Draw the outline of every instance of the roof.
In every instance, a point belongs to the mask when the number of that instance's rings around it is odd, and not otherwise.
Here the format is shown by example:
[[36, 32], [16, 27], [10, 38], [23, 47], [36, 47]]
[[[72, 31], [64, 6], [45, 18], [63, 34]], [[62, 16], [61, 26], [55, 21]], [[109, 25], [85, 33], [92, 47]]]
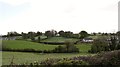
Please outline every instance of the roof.
[[84, 38], [84, 40], [94, 40], [91, 38]]

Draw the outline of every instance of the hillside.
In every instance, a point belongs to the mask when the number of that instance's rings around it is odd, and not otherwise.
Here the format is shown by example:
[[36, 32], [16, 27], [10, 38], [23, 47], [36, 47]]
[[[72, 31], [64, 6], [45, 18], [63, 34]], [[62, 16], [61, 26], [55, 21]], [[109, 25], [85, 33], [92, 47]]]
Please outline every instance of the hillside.
[[58, 46], [59, 45], [49, 45], [43, 44], [32, 42], [19, 40], [3, 40], [3, 44], [2, 42], [3, 46], [1, 47], [5, 48], [18, 49], [26, 49], [26, 48], [38, 50], [51, 50]]
[[53, 37], [40, 41], [43, 42], [65, 42], [66, 41], [75, 42], [79, 39], [71, 38], [59, 37]]

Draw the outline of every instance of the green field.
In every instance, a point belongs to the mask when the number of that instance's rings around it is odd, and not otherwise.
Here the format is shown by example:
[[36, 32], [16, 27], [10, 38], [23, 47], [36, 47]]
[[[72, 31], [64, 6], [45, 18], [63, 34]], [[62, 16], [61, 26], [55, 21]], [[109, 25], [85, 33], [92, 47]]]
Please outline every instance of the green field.
[[[43, 35], [39, 37], [41, 38], [39, 39], [44, 39], [48, 37]], [[38, 36], [36, 37], [34, 38], [37, 39], [38, 39], [39, 36]]]
[[9, 64], [10, 64], [11, 61], [13, 56], [14, 56], [14, 62], [15, 64], [30, 63], [35, 61], [39, 61], [39, 62], [48, 58], [68, 58], [78, 56], [80, 56], [85, 55], [83, 56], [88, 55], [94, 55], [87, 52], [90, 48], [91, 45], [87, 44], [83, 44], [81, 45], [75, 45], [80, 49], [80, 53], [47, 53], [49, 54], [45, 53], [44, 54], [40, 53], [33, 53], [19, 52], [2, 52], [2, 58], [3, 56], [2, 60], [4, 61], [2, 61], [4, 65]]
[[101, 36], [89, 36], [88, 38], [96, 39], [100, 37]]
[[3, 65], [11, 64], [10, 63], [14, 55], [14, 60], [12, 61], [16, 64], [29, 63], [36, 61], [40, 61], [44, 60], [48, 58], [68, 58], [78, 56], [87, 55], [91, 55], [88, 53], [52, 53], [48, 54], [34, 53], [30, 53], [16, 52], [2, 52], [2, 58], [3, 62], [2, 60]]
[[[38, 50], [51, 50], [58, 46], [59, 45], [51, 45], [38, 43], [26, 41], [16, 40], [3, 40], [3, 44], [2, 42], [3, 46], [3, 48], [6, 47], [4, 48], [18, 49], [26, 49], [26, 48]], [[91, 44], [77, 44], [76, 46], [79, 48], [80, 52], [86, 52], [91, 48]]]
[[109, 35], [107, 36], [103, 35], [105, 36], [99, 35], [95, 35], [97, 36], [88, 36], [88, 38], [96, 39], [104, 37], [107, 38], [109, 37]]
[[38, 50], [51, 50], [58, 46], [59, 45], [51, 45], [43, 44], [32, 42], [19, 40], [3, 40], [2, 45], [3, 43], [3, 49], [5, 46], [5, 48], [18, 49], [24, 49], [28, 48]]
[[[43, 53], [34, 53], [20, 52], [2, 52], [2, 61], [3, 59], [2, 63], [5, 64], [3, 65], [10, 64], [11, 61], [13, 56], [14, 56], [14, 60], [12, 61], [16, 64], [29, 63], [36, 61], [37, 61], [39, 62], [48, 58], [68, 58], [77, 56], [86, 55], [94, 55], [87, 52], [89, 51], [87, 50], [91, 49], [91, 44], [77, 44], [76, 46], [79, 48], [80, 52], [81, 53], [47, 53], [49, 54], [45, 53], [41, 54]], [[15, 49], [22, 49], [29, 48], [39, 50], [51, 50], [58, 46], [59, 45], [49, 45], [37, 43], [27, 41], [15, 40], [4, 40], [2, 44], [3, 44], [3, 48], [4, 47]]]
[[76, 47], [79, 48], [80, 53], [88, 53], [88, 49], [89, 51], [91, 49], [91, 45], [93, 44], [77, 44]]
[[43, 42], [63, 42], [67, 41], [74, 42], [78, 40], [79, 39], [71, 38], [59, 37], [51, 37], [51, 38], [40, 41]]

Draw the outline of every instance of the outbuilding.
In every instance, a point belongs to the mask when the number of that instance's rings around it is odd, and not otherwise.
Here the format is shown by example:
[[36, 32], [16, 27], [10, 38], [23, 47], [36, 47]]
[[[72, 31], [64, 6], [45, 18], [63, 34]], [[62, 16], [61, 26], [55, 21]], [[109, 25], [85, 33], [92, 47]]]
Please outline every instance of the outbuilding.
[[91, 42], [95, 41], [91, 38], [86, 38], [82, 39], [82, 42]]

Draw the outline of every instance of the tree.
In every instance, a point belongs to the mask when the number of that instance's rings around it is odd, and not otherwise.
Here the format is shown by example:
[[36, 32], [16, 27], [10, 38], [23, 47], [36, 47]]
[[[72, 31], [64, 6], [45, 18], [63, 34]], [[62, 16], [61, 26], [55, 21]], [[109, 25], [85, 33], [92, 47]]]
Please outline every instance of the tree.
[[77, 38], [78, 39], [79, 38], [79, 34], [74, 34], [73, 33], [72, 38]]
[[109, 48], [112, 52], [112, 50], [116, 50], [120, 49], [120, 31], [116, 32], [118, 33], [112, 33], [109, 41]]
[[62, 30], [58, 32], [59, 35], [63, 37], [64, 37], [65, 32]]
[[52, 36], [56, 36], [57, 35], [57, 31], [52, 29], [51, 31], [52, 35]]
[[65, 47], [59, 45], [59, 46], [54, 49], [53, 52], [60, 53], [64, 53], [65, 51]]
[[39, 35], [38, 39], [38, 43], [39, 43], [41, 39]]
[[60, 36], [64, 37], [71, 38], [75, 35], [72, 34], [74, 33], [70, 31], [65, 31], [65, 32], [62, 30], [58, 32]]
[[117, 49], [119, 44], [118, 41], [117, 37], [115, 36], [114, 36], [110, 37], [110, 39], [109, 46], [110, 50], [116, 50]]
[[13, 32], [8, 32], [7, 35], [8, 37], [19, 36], [21, 35], [15, 31]]
[[68, 37], [69, 38], [73, 36], [73, 32], [69, 31], [66, 31], [65, 33], [65, 37]]
[[108, 45], [107, 38], [105, 37], [100, 37], [102, 38], [95, 39], [92, 46], [91, 45], [91, 49], [90, 52], [95, 53], [103, 51], [109, 51], [109, 46]]
[[45, 31], [45, 35], [49, 38], [50, 37], [56, 36], [57, 32], [58, 31], [52, 30], [51, 31], [49, 30], [47, 31]]
[[34, 33], [36, 32], [28, 32], [28, 37], [33, 41], [35, 41], [35, 38], [34, 38], [36, 34]]
[[93, 35], [95, 36], [96, 34], [94, 31]]
[[59, 46], [54, 49], [53, 52], [62, 53], [70, 53], [75, 52], [79, 52], [79, 50], [75, 45], [70, 42], [65, 42], [65, 46]]
[[35, 42], [35, 38], [33, 37], [30, 39], [34, 42]]
[[120, 31], [117, 32], [118, 40], [118, 44], [117, 49], [120, 49]]
[[80, 34], [80, 38], [82, 39], [88, 36], [88, 33], [86, 31], [82, 31], [78, 34]]
[[22, 39], [27, 39], [28, 37], [28, 35], [27, 34], [22, 32], [21, 35], [22, 33]]
[[75, 52], [79, 52], [79, 50], [72, 42], [68, 42], [66, 40], [65, 44], [67, 46], [65, 46], [67, 54], [68, 53]]
[[45, 36], [47, 36], [47, 38], [52, 37], [52, 35], [51, 31], [45, 31]]
[[37, 36], [41, 36], [42, 34], [42, 32], [37, 31], [36, 35], [37, 33]]

